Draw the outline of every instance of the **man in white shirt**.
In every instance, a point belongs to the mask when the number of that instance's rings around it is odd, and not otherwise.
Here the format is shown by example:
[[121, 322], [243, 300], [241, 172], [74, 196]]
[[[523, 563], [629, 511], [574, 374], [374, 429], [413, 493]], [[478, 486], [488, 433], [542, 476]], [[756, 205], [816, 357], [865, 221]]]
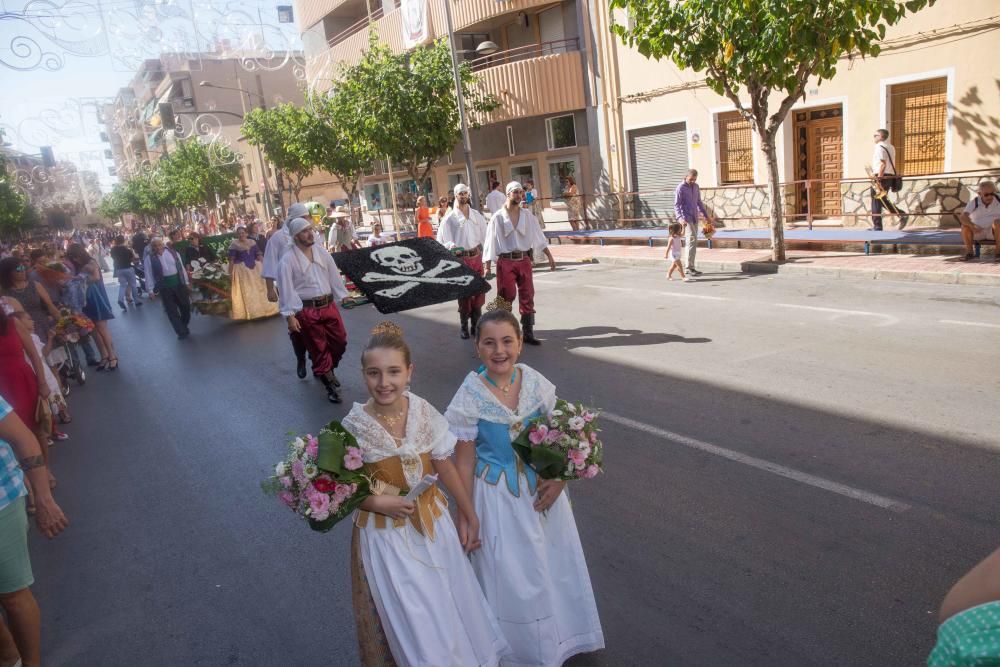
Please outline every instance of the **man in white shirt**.
[[180, 256], [173, 248], [167, 248], [162, 237], [157, 236], [152, 239], [149, 250], [144, 259], [144, 267], [150, 293], [160, 297], [169, 320], [179, 340], [185, 338], [190, 334], [188, 326], [191, 318], [191, 308], [189, 294], [189, 279]]
[[878, 129], [874, 135], [875, 142], [871, 167], [873, 175], [877, 180], [884, 194], [880, 197], [873, 186], [871, 191], [873, 231], [883, 231], [882, 216], [883, 205], [891, 214], [899, 216], [899, 229], [904, 229], [908, 221], [908, 215], [902, 211], [888, 198], [894, 178], [898, 172], [895, 165], [895, 147], [888, 142], [889, 132], [885, 129]]
[[507, 199], [503, 192], [500, 191], [500, 183], [495, 181], [491, 185], [491, 189], [486, 198], [486, 205], [491, 217], [497, 213], [505, 206]]
[[325, 385], [329, 401], [340, 404], [339, 382], [334, 371], [346, 350], [347, 336], [337, 304], [349, 295], [333, 257], [316, 242], [312, 223], [304, 218], [297, 218], [285, 224], [294, 244], [281, 260], [278, 271], [279, 310], [286, 319], [290, 334], [300, 334], [312, 359], [313, 374]]
[[534, 335], [535, 318], [533, 276], [533, 255], [537, 252], [543, 252], [548, 258], [551, 272], [556, 270], [554, 258], [548, 248], [548, 242], [535, 216], [529, 210], [520, 208], [525, 194], [521, 184], [515, 180], [506, 185], [507, 204], [492, 216], [488, 226], [484, 246], [483, 257], [487, 274], [493, 261], [497, 263], [497, 287], [498, 295], [512, 304], [517, 298], [521, 320], [524, 342], [533, 345], [542, 344]]
[[[482, 247], [485, 240], [487, 224], [481, 213], [471, 207], [471, 195], [469, 187], [463, 184], [457, 184], [454, 189], [456, 199], [455, 205], [438, 226], [437, 240], [456, 255], [472, 270], [482, 277], [483, 273]], [[469, 324], [471, 319], [471, 334], [475, 335], [482, 308], [485, 302], [485, 293], [458, 300], [458, 308], [460, 316], [460, 337], [467, 340], [470, 336]]]
[[[288, 233], [288, 223], [294, 218], [306, 218], [309, 214], [306, 206], [299, 202], [291, 205], [288, 210], [288, 215], [281, 227], [267, 240], [262, 266], [262, 276], [265, 280], [268, 300], [275, 303], [279, 301], [275, 285], [281, 260], [294, 245], [292, 238]], [[302, 336], [290, 331], [289, 335], [297, 362], [297, 376], [301, 379], [306, 378], [306, 346]]]
[[1000, 201], [998, 201], [996, 185], [992, 181], [984, 180], [977, 186], [978, 195], [969, 202], [960, 216], [962, 238], [965, 246], [965, 253], [964, 260], [969, 261], [975, 258], [973, 250], [974, 241], [994, 240], [996, 250], [995, 261], [1000, 263]]

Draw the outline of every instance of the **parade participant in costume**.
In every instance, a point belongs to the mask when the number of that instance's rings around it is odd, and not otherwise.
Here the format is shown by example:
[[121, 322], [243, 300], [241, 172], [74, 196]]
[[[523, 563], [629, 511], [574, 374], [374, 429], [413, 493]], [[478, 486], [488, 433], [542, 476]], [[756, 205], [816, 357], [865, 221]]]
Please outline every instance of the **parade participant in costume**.
[[[603, 649], [604, 638], [590, 580], [571, 505], [561, 480], [539, 480], [532, 469], [525, 467], [510, 444], [530, 420], [555, 409], [556, 389], [542, 374], [516, 361], [524, 346], [517, 320], [497, 298], [496, 307], [480, 319], [476, 345], [484, 369], [468, 375], [444, 414], [458, 440], [456, 460], [460, 474], [473, 496], [483, 548], [472, 554], [472, 565], [513, 652], [504, 664], [556, 666], [576, 654]], [[461, 514], [458, 525], [460, 537], [474, 529]]]
[[483, 255], [487, 275], [492, 262], [497, 261], [497, 291], [499, 296], [512, 303], [517, 299], [524, 335], [524, 342], [533, 345], [541, 344], [534, 336], [535, 317], [533, 275], [533, 254], [543, 251], [549, 260], [550, 270], [555, 271], [555, 261], [547, 246], [547, 241], [537, 219], [531, 211], [520, 207], [525, 194], [520, 182], [512, 181], [506, 186], [507, 204], [492, 216], [486, 234]]
[[150, 245], [152, 249], [146, 256], [144, 263], [147, 280], [150, 280], [150, 292], [160, 296], [168, 318], [179, 339], [185, 338], [190, 334], [188, 326], [191, 316], [191, 309], [189, 291], [190, 281], [180, 256], [173, 248], [166, 248], [162, 237], [154, 237]]
[[278, 270], [279, 309], [282, 315], [286, 317], [289, 333], [300, 333], [312, 360], [313, 374], [324, 383], [329, 401], [340, 404], [339, 382], [334, 371], [346, 350], [347, 336], [335, 299], [340, 302], [348, 296], [347, 289], [332, 256], [316, 242], [313, 224], [304, 218], [296, 218], [284, 224], [295, 244], [281, 259]]
[[[451, 460], [456, 440], [443, 416], [423, 399], [407, 391], [413, 372], [410, 351], [398, 326], [387, 322], [376, 327], [361, 357], [362, 373], [372, 399], [354, 405], [342, 424], [356, 438], [364, 460], [364, 473], [374, 480], [373, 488], [384, 492], [365, 499], [356, 516], [352, 544], [352, 593], [362, 665], [430, 665], [455, 667], [497, 665], [509, 649], [464, 552], [479, 548], [476, 515], [468, 492]], [[432, 484], [412, 502], [398, 494], [408, 491], [434, 472], [454, 498], [468, 528], [461, 543], [442, 492]]]
[[257, 243], [249, 237], [246, 226], [240, 225], [236, 231], [236, 237], [232, 241], [228, 251], [229, 263], [229, 273], [231, 281], [231, 318], [238, 320], [248, 320], [273, 316], [277, 314], [278, 306], [267, 299], [267, 292], [265, 283], [261, 276], [261, 268], [260, 261], [263, 255]]
[[[454, 252], [467, 266], [479, 275], [483, 275], [482, 247], [486, 237], [487, 222], [480, 212], [470, 207], [471, 196], [469, 187], [463, 184], [457, 184], [454, 190], [456, 197], [456, 205], [440, 224], [437, 237], [438, 242]], [[475, 335], [477, 325], [485, 299], [485, 292], [471, 297], [459, 300], [458, 304], [461, 326], [461, 338], [466, 339], [470, 338], [469, 325], [471, 320], [472, 335]]]
[[[267, 241], [262, 266], [262, 276], [265, 281], [268, 301], [278, 303], [278, 294], [275, 288], [279, 264], [286, 253], [292, 248], [294, 244], [288, 232], [288, 221], [297, 218], [304, 218], [308, 216], [308, 210], [304, 204], [298, 202], [291, 205], [288, 210], [289, 216], [278, 228], [273, 230]], [[306, 377], [306, 346], [301, 334], [289, 330], [289, 336], [297, 362], [297, 374], [300, 379]]]

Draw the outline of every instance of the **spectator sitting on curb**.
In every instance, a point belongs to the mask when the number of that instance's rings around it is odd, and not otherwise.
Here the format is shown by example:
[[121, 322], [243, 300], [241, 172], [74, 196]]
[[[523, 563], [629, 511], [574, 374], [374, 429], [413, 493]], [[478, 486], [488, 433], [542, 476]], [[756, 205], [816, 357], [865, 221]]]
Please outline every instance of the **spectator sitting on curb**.
[[962, 238], [965, 246], [964, 262], [975, 259], [973, 248], [974, 241], [980, 241], [993, 240], [996, 248], [995, 261], [1000, 263], [1000, 201], [998, 201], [996, 186], [992, 181], [986, 180], [980, 182], [977, 189], [978, 195], [969, 202], [960, 216]]

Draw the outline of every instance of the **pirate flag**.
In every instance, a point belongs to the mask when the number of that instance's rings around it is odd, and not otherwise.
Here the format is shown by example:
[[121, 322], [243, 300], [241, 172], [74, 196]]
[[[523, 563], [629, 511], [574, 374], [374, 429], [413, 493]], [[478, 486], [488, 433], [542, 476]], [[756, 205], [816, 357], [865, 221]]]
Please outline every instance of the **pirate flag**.
[[333, 253], [333, 257], [338, 267], [375, 306], [383, 314], [397, 312], [439, 303], [467, 298], [490, 290], [489, 283], [470, 269], [443, 246], [432, 238], [417, 238], [370, 248]]

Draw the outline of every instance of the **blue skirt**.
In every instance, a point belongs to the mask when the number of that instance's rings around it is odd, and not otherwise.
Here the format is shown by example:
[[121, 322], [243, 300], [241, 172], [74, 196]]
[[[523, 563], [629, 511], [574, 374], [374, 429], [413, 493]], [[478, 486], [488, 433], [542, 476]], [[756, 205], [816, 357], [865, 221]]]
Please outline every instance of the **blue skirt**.
[[92, 320], [96, 322], [109, 320], [115, 318], [103, 281], [89, 284], [86, 293], [86, 303], [83, 308], [83, 313]]

